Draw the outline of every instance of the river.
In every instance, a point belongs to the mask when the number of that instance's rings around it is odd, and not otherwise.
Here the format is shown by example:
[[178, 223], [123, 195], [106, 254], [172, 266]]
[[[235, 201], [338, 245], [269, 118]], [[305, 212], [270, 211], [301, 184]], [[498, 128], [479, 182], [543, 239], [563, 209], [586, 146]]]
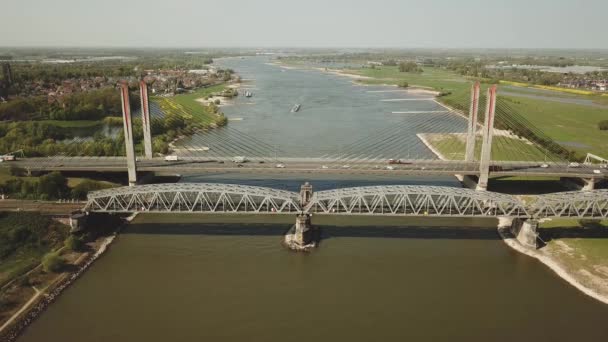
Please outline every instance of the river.
[[[262, 151], [281, 157], [314, 157], [339, 154], [354, 143], [366, 139], [370, 140], [358, 146], [355, 152], [368, 156], [388, 158], [403, 158], [436, 159], [435, 155], [417, 138], [416, 133], [466, 132], [466, 119], [453, 114], [445, 113], [446, 108], [433, 101], [433, 96], [400, 89], [390, 86], [366, 86], [354, 84], [351, 78], [314, 70], [287, 69], [273, 64], [269, 57], [219, 58], [216, 62], [221, 67], [234, 69], [244, 80], [239, 97], [221, 109], [231, 121], [227, 127], [218, 129], [211, 134], [202, 134], [183, 141], [186, 146], [195, 149], [201, 145], [211, 148], [209, 153], [220, 153], [226, 150], [226, 140], [236, 147], [256, 149], [259, 145], [245, 139], [243, 133], [252, 136], [270, 147]], [[391, 139], [382, 141], [382, 132], [391, 127], [400, 127], [400, 131], [392, 131]], [[298, 112], [292, 113], [291, 109], [296, 103], [302, 106]], [[245, 91], [251, 91], [254, 97], [248, 98], [243, 96]]]
[[[582, 294], [536, 260], [517, 253], [503, 243], [496, 232], [496, 220], [475, 220], [388, 218], [333, 218], [313, 217], [313, 223], [321, 227], [323, 238], [319, 249], [307, 254], [290, 252], [281, 246], [282, 235], [293, 223], [294, 218], [287, 216], [274, 217], [161, 216], [140, 215], [120, 236], [108, 252], [33, 323], [19, 340], [24, 342], [77, 341], [375, 341], [602, 341], [608, 340], [608, 328], [605, 323], [608, 307]], [[267, 138], [285, 144], [290, 153], [305, 155], [317, 151], [305, 142], [311, 138], [293, 128], [283, 132], [271, 122], [298, 122], [307, 127], [323, 128], [324, 123], [303, 118], [329, 116], [330, 124], [343, 123], [337, 131], [359, 134], [370, 131], [368, 124], [378, 128], [395, 116], [387, 113], [398, 105], [378, 99], [393, 93], [370, 93], [341, 77], [320, 73], [289, 70], [285, 72], [258, 59], [234, 59], [229, 63], [245, 63], [242, 71], [235, 65], [237, 72], [247, 75], [248, 62], [279, 77], [291, 73], [305, 86], [309, 77], [351, 90], [351, 102], [371, 107], [364, 111], [355, 108], [340, 112], [337, 108], [348, 107], [347, 91], [334, 98], [329, 95], [316, 105], [297, 97], [271, 100], [271, 93], [264, 96], [274, 104], [268, 112], [257, 106], [252, 106], [251, 112], [239, 112], [238, 105], [224, 108], [230, 117], [244, 116], [237, 129], [259, 136], [268, 128]], [[184, 182], [221, 182], [265, 186], [296, 191], [303, 181], [310, 181], [316, 190], [356, 186], [392, 184], [419, 184], [459, 186], [452, 177], [399, 178], [367, 176], [253, 176], [217, 174], [185, 177]], [[320, 134], [313, 137], [329, 150], [352, 138]], [[401, 105], [409, 111], [429, 104], [422, 101], [405, 101]], [[262, 77], [272, 77], [258, 71], [256, 96], [263, 97]], [[303, 102], [302, 112], [289, 113], [291, 102]], [[361, 124], [375, 106], [382, 106], [376, 116]], [[447, 116], [456, 126], [464, 123], [457, 116]], [[447, 125], [436, 129], [461, 129]], [[268, 114], [265, 124], [257, 121]]]

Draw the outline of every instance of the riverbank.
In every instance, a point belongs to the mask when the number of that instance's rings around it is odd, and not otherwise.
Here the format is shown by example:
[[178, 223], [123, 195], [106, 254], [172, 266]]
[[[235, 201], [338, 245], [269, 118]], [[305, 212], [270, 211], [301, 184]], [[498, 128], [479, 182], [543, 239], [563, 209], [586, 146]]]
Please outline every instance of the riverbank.
[[[111, 235], [99, 237], [92, 241], [86, 244], [87, 250], [80, 253], [71, 252], [72, 255], [66, 258], [72, 261], [65, 264], [63, 273], [55, 274], [45, 273], [40, 265], [25, 275], [28, 285], [31, 286], [35, 293], [10, 317], [0, 326], [0, 340], [8, 342], [15, 341], [26, 328], [51, 304], [88, 269], [97, 260], [107, 251], [116, 238], [122, 226], [117, 227], [119, 228], [110, 229], [114, 231]], [[128, 223], [137, 215], [135, 214], [125, 219]], [[35, 286], [43, 285], [45, 288], [39, 289]], [[11, 289], [4, 289], [3, 290], [10, 291]], [[15, 288], [14, 291], [20, 290]], [[15, 284], [14, 286], [22, 286]]]
[[510, 247], [516, 251], [536, 259], [548, 267], [566, 282], [573, 286], [586, 295], [595, 299], [603, 303], [608, 304], [608, 272], [605, 273], [605, 277], [590, 276], [591, 272], [584, 268], [578, 269], [570, 268], [562, 255], [564, 252], [571, 257], [574, 250], [573, 247], [562, 241], [557, 241], [553, 245], [549, 244], [542, 248], [536, 250], [528, 248], [519, 243], [515, 237], [510, 233], [510, 224], [509, 220], [499, 219], [498, 232], [505, 243]]

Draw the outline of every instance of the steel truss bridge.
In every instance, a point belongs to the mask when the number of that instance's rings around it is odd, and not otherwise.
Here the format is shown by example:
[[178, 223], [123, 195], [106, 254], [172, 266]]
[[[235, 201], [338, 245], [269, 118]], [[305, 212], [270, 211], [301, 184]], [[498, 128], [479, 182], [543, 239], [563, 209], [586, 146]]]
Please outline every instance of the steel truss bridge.
[[205, 183], [172, 183], [131, 186], [90, 192], [84, 210], [88, 212], [117, 213], [129, 213], [142, 212], [159, 213], [292, 214], [411, 216], [455, 217], [484, 217], [555, 218], [560, 217], [583, 218], [608, 218], [608, 190], [562, 192], [545, 195], [522, 197], [486, 191], [477, 191], [465, 188], [408, 185], [357, 187], [313, 192], [308, 198], [301, 193], [262, 187], [229, 184]]

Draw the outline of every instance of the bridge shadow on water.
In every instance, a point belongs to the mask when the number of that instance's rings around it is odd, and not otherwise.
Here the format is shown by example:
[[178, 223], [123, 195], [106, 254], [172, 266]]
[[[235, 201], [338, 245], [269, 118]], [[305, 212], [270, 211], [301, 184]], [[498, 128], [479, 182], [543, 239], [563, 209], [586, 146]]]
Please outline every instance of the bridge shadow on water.
[[[495, 227], [482, 228], [478, 227], [450, 227], [390, 226], [358, 226], [354, 227], [323, 225], [317, 225], [321, 230], [321, 238], [324, 240], [341, 237], [382, 238], [419, 239], [499, 240], [500, 238]], [[206, 224], [164, 224], [147, 223], [130, 225], [122, 234], [196, 235], [223, 236], [280, 236], [285, 234], [292, 225], [266, 224], [224, 224], [220, 223]]]

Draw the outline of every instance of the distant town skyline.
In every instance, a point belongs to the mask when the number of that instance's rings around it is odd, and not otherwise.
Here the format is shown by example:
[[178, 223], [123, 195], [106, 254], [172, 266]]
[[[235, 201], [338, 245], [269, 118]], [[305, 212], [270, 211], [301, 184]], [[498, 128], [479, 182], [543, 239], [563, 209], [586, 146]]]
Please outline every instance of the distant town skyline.
[[492, 1], [470, 0], [451, 1], [447, 0], [416, 1], [402, 0], [383, 0], [364, 2], [340, 0], [323, 1], [255, 0], [208, 1], [184, 0], [163, 1], [153, 0], [93, 0], [89, 1], [67, 0], [7, 0], [0, 15], [0, 46], [91, 47], [291, 47], [448, 48], [548, 48], [607, 49], [605, 15], [608, 11], [608, 1], [602, 0], [528, 0]]

